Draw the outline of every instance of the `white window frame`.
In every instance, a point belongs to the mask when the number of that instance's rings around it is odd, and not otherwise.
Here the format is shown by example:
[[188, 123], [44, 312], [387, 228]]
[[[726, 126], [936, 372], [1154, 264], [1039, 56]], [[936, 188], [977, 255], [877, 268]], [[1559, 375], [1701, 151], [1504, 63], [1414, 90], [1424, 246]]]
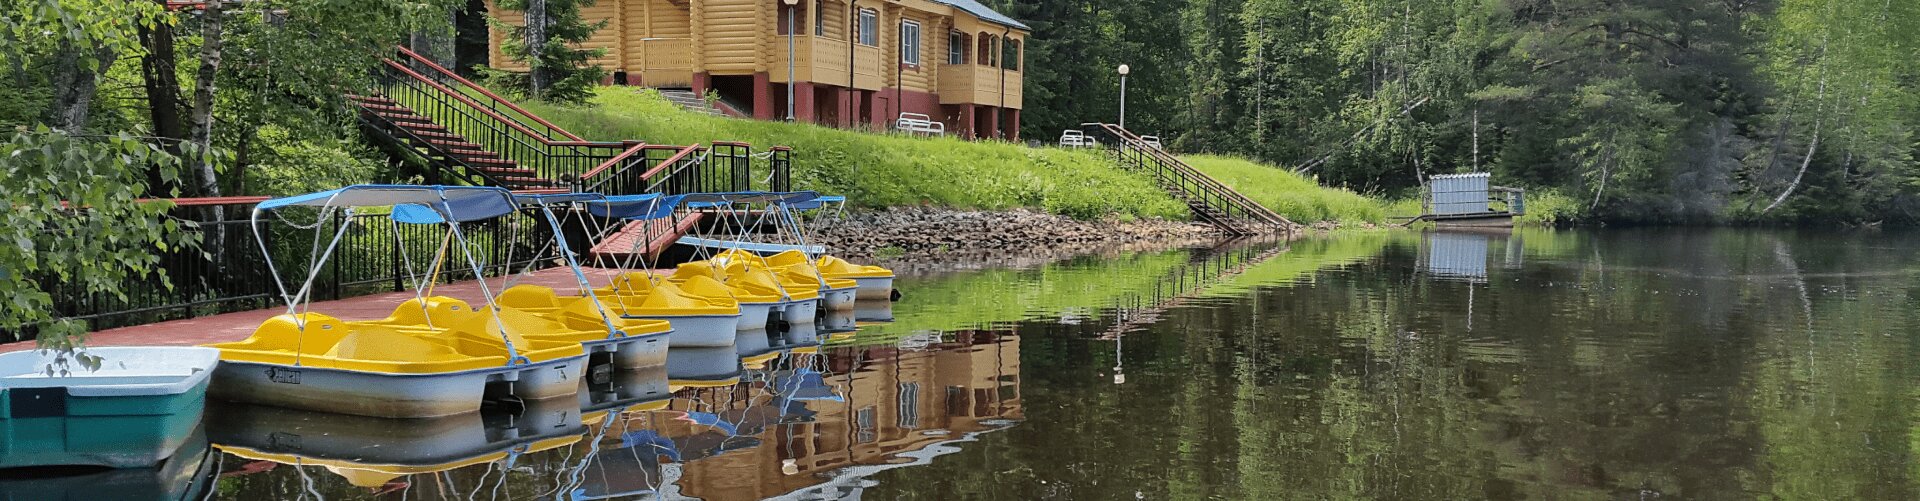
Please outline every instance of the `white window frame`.
[[[903, 19], [900, 28], [900, 63], [918, 67], [921, 63], [922, 35], [923, 31], [920, 23], [916, 21]], [[912, 37], [907, 36], [909, 27], [912, 31]], [[911, 50], [908, 49], [911, 44]]]
[[878, 47], [878, 11], [874, 9], [863, 8], [858, 10], [858, 30], [857, 43], [868, 46]]
[[949, 45], [948, 64], [958, 65], [967, 63], [966, 52], [968, 43], [965, 32], [956, 31], [950, 31], [949, 38]]

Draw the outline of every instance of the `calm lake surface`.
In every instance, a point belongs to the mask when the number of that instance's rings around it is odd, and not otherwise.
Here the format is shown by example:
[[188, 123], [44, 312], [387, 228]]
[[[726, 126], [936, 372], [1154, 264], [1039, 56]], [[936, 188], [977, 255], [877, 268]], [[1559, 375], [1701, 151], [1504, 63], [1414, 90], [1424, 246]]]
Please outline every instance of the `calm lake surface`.
[[1481, 499], [1745, 499], [1915, 499], [1920, 493], [1920, 237], [1896, 232], [1830, 233], [1747, 230], [1524, 230], [1514, 233], [1359, 233], [1309, 239], [1075, 259], [1030, 269], [957, 271], [901, 279], [902, 302], [868, 307], [819, 331], [770, 335], [730, 350], [674, 352], [670, 372], [625, 375], [581, 401], [534, 407], [518, 418], [494, 415], [400, 423], [225, 405], [209, 407], [205, 462], [178, 466], [163, 486], [195, 483], [221, 498], [396, 499], [798, 498], [943, 499]]

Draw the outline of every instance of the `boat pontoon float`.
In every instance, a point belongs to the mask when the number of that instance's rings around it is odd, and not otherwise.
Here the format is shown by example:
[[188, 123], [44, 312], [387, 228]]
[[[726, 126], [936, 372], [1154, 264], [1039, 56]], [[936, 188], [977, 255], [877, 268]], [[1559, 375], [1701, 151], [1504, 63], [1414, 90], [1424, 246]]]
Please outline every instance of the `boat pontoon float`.
[[[393, 207], [395, 245], [403, 242], [397, 224], [429, 211], [448, 228], [440, 254], [457, 244], [474, 276], [485, 276], [460, 225], [513, 213], [517, 209], [507, 190], [487, 187], [362, 185], [260, 202], [252, 217], [252, 227], [263, 254], [271, 255], [259, 228], [262, 214], [304, 206], [319, 211], [304, 283], [290, 291], [270, 258], [267, 265], [288, 311], [267, 320], [246, 340], [206, 345], [220, 350], [222, 361], [209, 386], [210, 395], [219, 399], [378, 417], [429, 417], [474, 412], [490, 397], [527, 401], [575, 395], [587, 360], [580, 339], [546, 338], [526, 317], [497, 309], [485, 280], [477, 281], [486, 303], [481, 314], [451, 311], [457, 304], [429, 299], [423, 287], [416, 292], [415, 303], [403, 306], [396, 317], [418, 313], [417, 323], [346, 322], [309, 310], [315, 281], [355, 221], [355, 209]], [[465, 319], [452, 325], [432, 324], [435, 305], [444, 306], [447, 314]], [[343, 212], [330, 239], [323, 230], [337, 212]], [[422, 284], [434, 279], [430, 272]]]

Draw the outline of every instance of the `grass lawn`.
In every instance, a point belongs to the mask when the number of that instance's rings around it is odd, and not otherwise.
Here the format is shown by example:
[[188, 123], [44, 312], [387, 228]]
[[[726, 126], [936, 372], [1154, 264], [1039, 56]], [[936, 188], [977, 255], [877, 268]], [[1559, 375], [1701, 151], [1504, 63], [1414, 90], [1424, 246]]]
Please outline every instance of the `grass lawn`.
[[1389, 214], [1385, 202], [1346, 190], [1320, 186], [1316, 180], [1296, 174], [1284, 169], [1240, 158], [1208, 155], [1182, 155], [1182, 160], [1257, 202], [1299, 223], [1305, 224], [1323, 221], [1384, 223]]
[[581, 136], [594, 140], [636, 139], [659, 144], [686, 144], [719, 140], [746, 141], [760, 148], [781, 144], [794, 148], [795, 183], [799, 188], [846, 195], [854, 204], [869, 207], [928, 205], [974, 209], [1032, 208], [1083, 219], [1112, 215], [1183, 220], [1189, 218], [1188, 210], [1145, 177], [1120, 170], [1115, 163], [1093, 152], [1027, 147], [1013, 143], [889, 135], [849, 131], [814, 125], [724, 118], [688, 112], [668, 102], [651, 90], [604, 86], [590, 105], [583, 107], [557, 107], [529, 102], [527, 109]]

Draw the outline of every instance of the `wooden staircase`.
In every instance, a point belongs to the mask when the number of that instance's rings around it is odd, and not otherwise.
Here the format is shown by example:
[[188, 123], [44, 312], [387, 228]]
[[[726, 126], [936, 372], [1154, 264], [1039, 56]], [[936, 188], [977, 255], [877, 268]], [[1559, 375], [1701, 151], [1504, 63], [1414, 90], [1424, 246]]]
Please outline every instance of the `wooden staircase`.
[[1112, 150], [1123, 167], [1139, 172], [1151, 173], [1161, 187], [1188, 206], [1197, 219], [1210, 224], [1230, 234], [1243, 236], [1275, 232], [1291, 232], [1296, 224], [1185, 163], [1162, 149], [1149, 144], [1139, 136], [1114, 124], [1083, 123], [1083, 133], [1096, 138], [1099, 144]]
[[[791, 191], [791, 149], [777, 146], [757, 154], [745, 143], [719, 141], [685, 146], [650, 144], [640, 141], [588, 141], [401, 46], [393, 57], [382, 60], [368, 92], [346, 96], [369, 139], [398, 160], [428, 165], [428, 183], [495, 186], [516, 190], [559, 190], [617, 195], [649, 193], [676, 194], [702, 192]], [[685, 233], [697, 217], [680, 217], [678, 223], [663, 226], [638, 223], [624, 225], [618, 233], [630, 247], [635, 234], [645, 239], [644, 252], [656, 252]]]
[[484, 145], [475, 143], [405, 106], [387, 97], [348, 95], [348, 101], [361, 110], [363, 124], [381, 131], [377, 136], [390, 139], [388, 148], [403, 148], [443, 170], [456, 170], [477, 174], [484, 182], [479, 184], [494, 185], [517, 190], [565, 188], [559, 181], [543, 178], [534, 170], [521, 167], [513, 160], [502, 158], [499, 153], [487, 150]]

